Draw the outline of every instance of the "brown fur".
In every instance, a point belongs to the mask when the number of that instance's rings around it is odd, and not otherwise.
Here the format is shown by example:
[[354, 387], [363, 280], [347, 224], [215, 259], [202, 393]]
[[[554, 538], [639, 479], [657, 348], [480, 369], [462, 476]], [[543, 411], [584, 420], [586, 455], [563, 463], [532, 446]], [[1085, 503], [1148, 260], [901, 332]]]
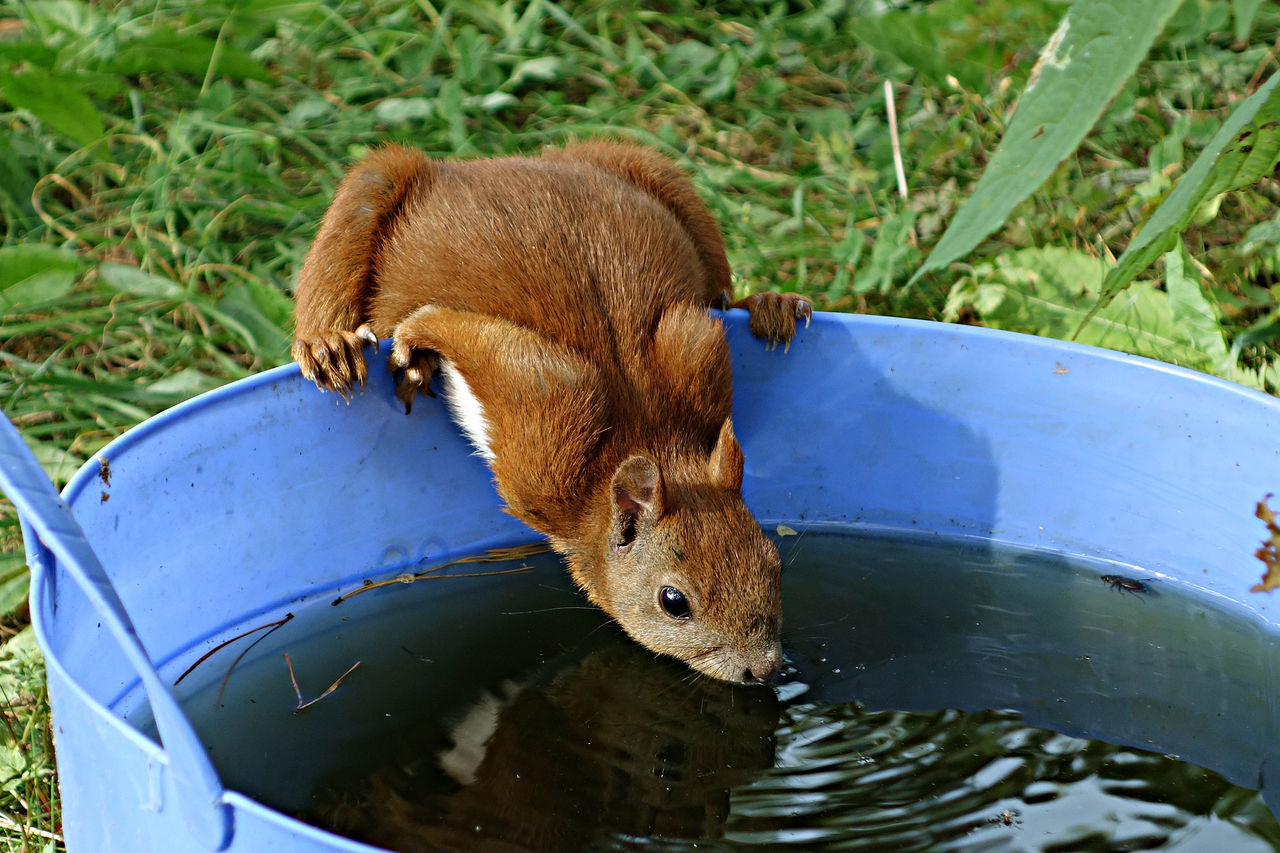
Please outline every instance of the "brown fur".
[[[307, 377], [346, 396], [366, 378], [362, 344], [393, 336], [392, 366], [401, 370], [396, 391], [408, 408], [442, 363], [453, 367], [483, 407], [494, 481], [510, 512], [544, 534], [566, 558], [577, 584], [641, 643], [727, 681], [771, 678], [780, 663], [779, 559], [740, 500], [743, 457], [730, 425], [731, 373], [724, 331], [706, 307], [727, 304], [731, 282], [722, 239], [710, 214], [675, 165], [643, 147], [597, 142], [549, 151], [542, 157], [443, 163], [398, 146], [382, 149], [352, 169], [336, 195], [299, 277], [294, 354]], [[791, 342], [797, 317], [809, 318], [809, 304], [793, 294], [758, 294], [736, 303], [752, 311], [752, 330], [772, 344]], [[693, 615], [681, 620], [664, 613], [658, 598], [665, 585], [685, 594]]]

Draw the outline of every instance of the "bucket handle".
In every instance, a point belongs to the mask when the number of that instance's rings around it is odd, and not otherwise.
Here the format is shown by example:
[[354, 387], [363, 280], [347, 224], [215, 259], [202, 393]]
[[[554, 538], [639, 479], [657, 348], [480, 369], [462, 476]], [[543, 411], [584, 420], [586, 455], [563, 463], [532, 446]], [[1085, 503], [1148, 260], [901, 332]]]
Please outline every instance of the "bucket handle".
[[164, 748], [177, 799], [177, 807], [194, 835], [211, 850], [224, 850], [230, 843], [234, 829], [229, 805], [223, 801], [223, 787], [199, 739], [177, 701], [153, 665], [110, 580], [70, 510], [9, 418], [0, 416], [0, 486], [44, 546], [53, 553], [91, 602], [140, 678], [147, 695]]

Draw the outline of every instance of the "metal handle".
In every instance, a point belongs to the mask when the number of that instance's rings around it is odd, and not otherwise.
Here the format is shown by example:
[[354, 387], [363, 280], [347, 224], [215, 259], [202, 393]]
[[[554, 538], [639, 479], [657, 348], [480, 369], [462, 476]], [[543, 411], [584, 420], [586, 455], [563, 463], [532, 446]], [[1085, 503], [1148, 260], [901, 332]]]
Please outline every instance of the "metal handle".
[[199, 739], [183, 711], [153, 665], [110, 580], [70, 510], [8, 418], [0, 416], [0, 487], [44, 546], [52, 553], [88, 598], [138, 674], [145, 689], [168, 760], [168, 771], [175, 789], [178, 808], [193, 834], [211, 850], [222, 851], [230, 844], [233, 831], [230, 807], [223, 800], [223, 787]]

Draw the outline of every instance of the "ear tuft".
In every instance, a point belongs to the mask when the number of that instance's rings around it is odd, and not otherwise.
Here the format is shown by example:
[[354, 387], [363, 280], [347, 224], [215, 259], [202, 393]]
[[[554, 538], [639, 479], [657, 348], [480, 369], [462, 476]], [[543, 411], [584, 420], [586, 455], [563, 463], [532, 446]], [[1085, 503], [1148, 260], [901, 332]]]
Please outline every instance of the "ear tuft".
[[723, 424], [715, 446], [708, 461], [707, 468], [708, 479], [713, 486], [736, 491], [741, 491], [744, 463], [743, 454], [734, 434], [731, 419], [726, 419]]

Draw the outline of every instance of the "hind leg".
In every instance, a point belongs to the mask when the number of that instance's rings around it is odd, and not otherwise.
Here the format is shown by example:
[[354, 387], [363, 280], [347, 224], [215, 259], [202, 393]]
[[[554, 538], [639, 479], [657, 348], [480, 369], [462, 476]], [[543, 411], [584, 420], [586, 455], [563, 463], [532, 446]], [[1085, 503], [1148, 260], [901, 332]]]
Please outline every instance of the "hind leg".
[[374, 266], [379, 248], [401, 214], [407, 199], [431, 187], [437, 167], [422, 154], [393, 145], [377, 151], [353, 168], [339, 186], [300, 272], [295, 295], [295, 341], [292, 352], [304, 375], [323, 389], [335, 391], [348, 398], [357, 384], [362, 388], [368, 373], [362, 348], [378, 341], [369, 323], [369, 304], [375, 288]]
[[543, 159], [562, 159], [587, 163], [634, 186], [652, 197], [669, 211], [681, 225], [691, 240], [705, 270], [705, 292], [699, 299], [706, 305], [718, 305], [721, 298], [731, 293], [730, 271], [720, 230], [714, 218], [695, 190], [689, 177], [670, 160], [652, 149], [632, 144], [612, 141], [593, 141], [545, 151]]
[[619, 142], [597, 141], [568, 146], [564, 149], [545, 152], [544, 158], [574, 160], [591, 164], [630, 183], [650, 195], [666, 207], [682, 225], [692, 241], [706, 272], [706, 288], [703, 305], [720, 308], [733, 307], [746, 309], [751, 313], [750, 330], [772, 348], [781, 343], [788, 349], [795, 334], [797, 320], [803, 319], [807, 327], [813, 310], [810, 301], [796, 293], [758, 293], [731, 303], [732, 285], [723, 239], [713, 216], [698, 196], [688, 176], [671, 161], [649, 148]]

